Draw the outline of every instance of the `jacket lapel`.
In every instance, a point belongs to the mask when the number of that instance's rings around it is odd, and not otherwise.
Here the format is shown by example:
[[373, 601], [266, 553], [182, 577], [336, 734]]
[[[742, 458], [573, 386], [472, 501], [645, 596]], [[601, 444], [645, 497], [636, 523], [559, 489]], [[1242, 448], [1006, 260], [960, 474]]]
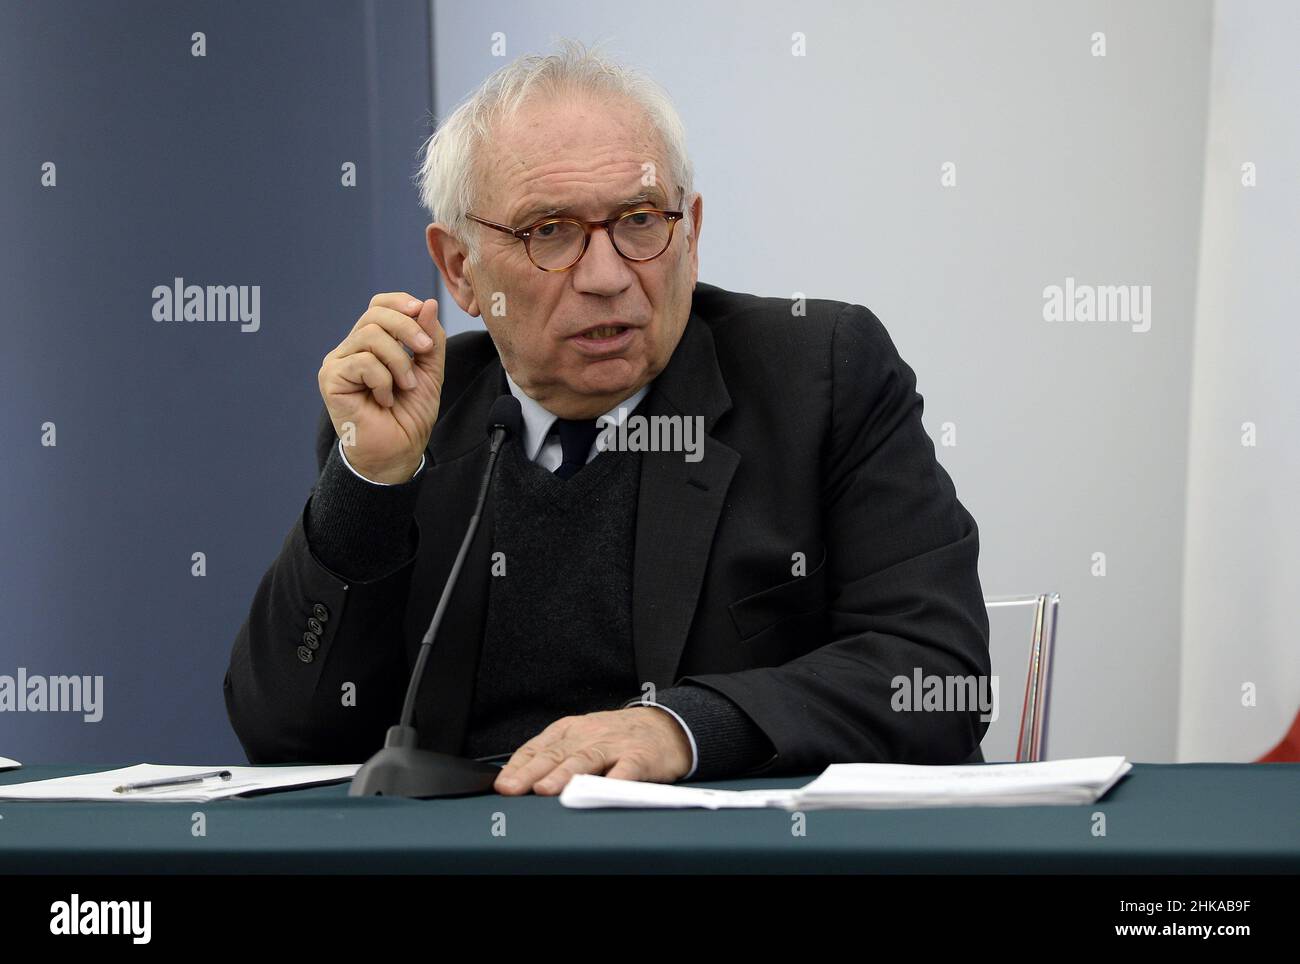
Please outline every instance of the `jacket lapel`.
[[713, 338], [708, 326], [692, 313], [673, 356], [655, 381], [644, 406], [647, 415], [702, 417], [705, 431], [702, 460], [688, 463], [681, 452], [643, 452], [638, 503], [633, 578], [632, 631], [638, 679], [664, 689], [673, 683], [693, 617], [719, 516], [732, 478], [741, 458], [738, 452], [709, 435], [718, 418], [732, 406], [718, 363]]

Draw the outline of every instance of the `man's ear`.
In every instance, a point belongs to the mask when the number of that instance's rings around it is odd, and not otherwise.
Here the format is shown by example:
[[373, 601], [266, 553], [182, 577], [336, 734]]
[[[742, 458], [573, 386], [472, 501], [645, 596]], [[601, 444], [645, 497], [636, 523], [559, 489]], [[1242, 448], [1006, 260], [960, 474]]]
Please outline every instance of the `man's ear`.
[[479, 316], [480, 312], [469, 269], [468, 253], [462, 243], [452, 235], [445, 225], [435, 222], [427, 226], [426, 233], [426, 242], [430, 254], [444, 280], [444, 286], [465, 313], [474, 317]]
[[701, 193], [696, 193], [692, 203], [686, 213], [686, 218], [690, 223], [691, 230], [688, 241], [690, 248], [690, 255], [692, 266], [693, 285], [698, 278], [699, 250], [699, 240], [702, 229], [702, 197]]
[[693, 245], [698, 245], [700, 234], [702, 230], [702, 219], [703, 215], [702, 194], [697, 192], [687, 212], [687, 217], [691, 222], [691, 233], [690, 235]]

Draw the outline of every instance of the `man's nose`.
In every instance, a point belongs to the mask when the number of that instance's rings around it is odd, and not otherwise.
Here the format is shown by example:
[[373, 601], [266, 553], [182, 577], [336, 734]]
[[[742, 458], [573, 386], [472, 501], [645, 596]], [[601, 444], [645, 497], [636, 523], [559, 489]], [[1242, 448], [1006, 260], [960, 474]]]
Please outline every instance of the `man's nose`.
[[592, 232], [587, 251], [573, 270], [575, 286], [579, 291], [607, 296], [615, 295], [626, 289], [636, 276], [627, 262], [614, 248], [609, 231], [602, 228]]

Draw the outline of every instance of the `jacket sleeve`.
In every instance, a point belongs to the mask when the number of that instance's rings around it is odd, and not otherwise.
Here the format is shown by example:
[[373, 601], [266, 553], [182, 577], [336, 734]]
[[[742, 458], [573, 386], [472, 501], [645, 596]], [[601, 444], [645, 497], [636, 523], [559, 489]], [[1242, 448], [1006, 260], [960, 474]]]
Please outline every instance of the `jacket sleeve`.
[[733, 700], [772, 739], [777, 755], [762, 773], [809, 773], [836, 762], [960, 763], [972, 758], [987, 728], [975, 699], [961, 708], [923, 709], [920, 692], [914, 702], [894, 698], [916, 679], [961, 677], [965, 686], [980, 686], [979, 677], [989, 675], [988, 620], [977, 570], [979, 534], [974, 519], [958, 500], [953, 482], [938, 461], [921, 419], [923, 405], [913, 370], [902, 360], [884, 326], [867, 308], [849, 304], [841, 310], [832, 334], [831, 424], [823, 452], [822, 501], [826, 549], [829, 639], [818, 648], [779, 666], [685, 677], [682, 681], [711, 687]]
[[387, 728], [397, 722], [409, 674], [402, 645], [402, 625], [419, 536], [413, 512], [424, 472], [406, 483], [383, 487], [360, 478], [342, 462], [328, 420], [323, 420], [318, 448], [319, 477], [302, 512], [258, 586], [247, 618], [238, 632], [223, 685], [230, 721], [251, 763], [360, 763], [382, 746]]

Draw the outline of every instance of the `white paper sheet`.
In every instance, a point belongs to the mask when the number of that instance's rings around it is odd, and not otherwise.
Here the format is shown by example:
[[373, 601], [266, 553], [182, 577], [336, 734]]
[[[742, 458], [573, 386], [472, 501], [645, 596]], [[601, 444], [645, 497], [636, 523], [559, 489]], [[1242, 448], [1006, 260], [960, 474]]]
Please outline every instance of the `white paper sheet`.
[[[294, 788], [340, 782], [351, 779], [361, 764], [316, 766], [261, 767], [233, 766], [183, 766], [140, 764], [134, 766], [101, 772], [0, 786], [0, 800], [91, 801], [205, 802], [259, 791]], [[231, 779], [170, 787], [144, 789], [123, 793], [115, 792], [115, 788], [124, 784], [210, 772], [216, 770], [231, 771]]]
[[572, 808], [626, 807], [631, 808], [778, 808], [792, 810], [841, 808], [850, 809], [895, 809], [925, 807], [1013, 806], [1085, 804], [1095, 802], [1133, 767], [1121, 756], [1015, 764], [940, 766], [876, 764], [834, 764], [803, 788], [732, 791], [611, 779], [592, 775], [573, 776], [559, 796], [562, 805]]

